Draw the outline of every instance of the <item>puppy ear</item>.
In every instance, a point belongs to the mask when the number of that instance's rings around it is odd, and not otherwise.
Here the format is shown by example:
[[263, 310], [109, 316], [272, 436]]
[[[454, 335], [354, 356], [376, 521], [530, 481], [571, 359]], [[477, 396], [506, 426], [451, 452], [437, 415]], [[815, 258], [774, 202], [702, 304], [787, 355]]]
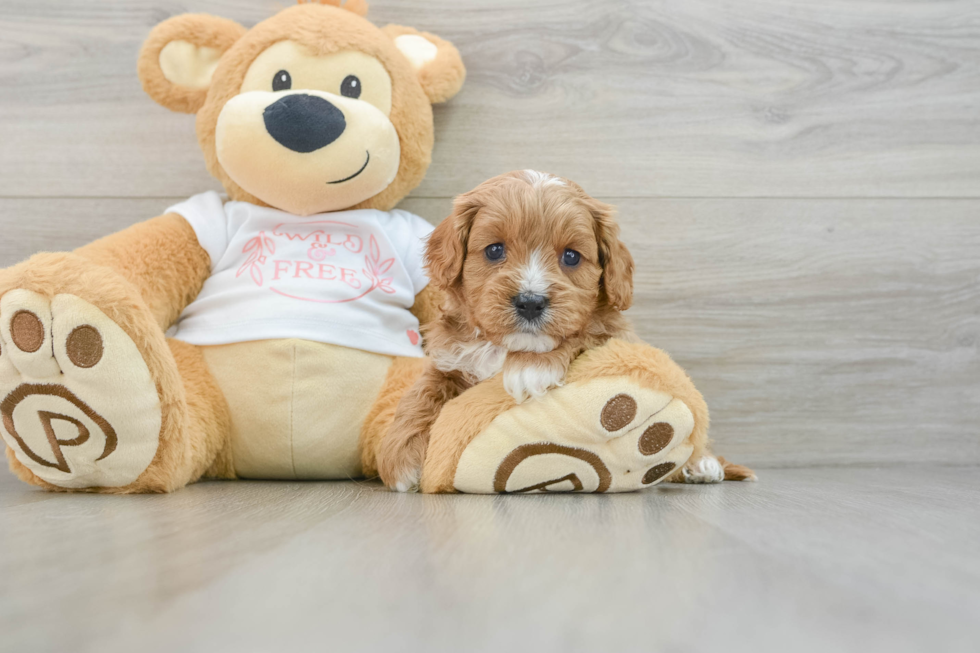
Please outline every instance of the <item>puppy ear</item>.
[[625, 310], [632, 306], [634, 261], [628, 249], [619, 237], [620, 229], [615, 220], [615, 209], [611, 206], [590, 198], [589, 207], [596, 221], [597, 238], [600, 262], [603, 269], [601, 284], [608, 304], [619, 310]]
[[204, 14], [184, 14], [165, 20], [154, 28], [143, 45], [138, 59], [138, 74], [146, 93], [159, 104], [174, 111], [194, 114], [203, 106], [215, 70], [221, 57], [247, 30], [233, 21]]
[[454, 201], [453, 212], [438, 225], [429, 237], [426, 249], [425, 259], [427, 272], [431, 282], [438, 288], [446, 292], [459, 288], [469, 235], [475, 217], [482, 205], [471, 192], [457, 197]]
[[429, 33], [420, 32], [412, 28], [395, 25], [388, 25], [382, 29], [394, 42], [396, 46], [408, 60], [417, 75], [424, 91], [432, 104], [448, 101], [457, 94], [465, 80], [466, 72], [459, 52], [451, 43]]

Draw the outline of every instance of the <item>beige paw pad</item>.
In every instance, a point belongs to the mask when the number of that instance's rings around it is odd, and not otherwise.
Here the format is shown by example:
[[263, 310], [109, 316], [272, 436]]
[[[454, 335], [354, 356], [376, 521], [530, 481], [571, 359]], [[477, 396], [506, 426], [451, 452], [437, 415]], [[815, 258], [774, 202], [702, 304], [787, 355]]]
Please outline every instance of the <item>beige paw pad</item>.
[[458, 464], [454, 484], [458, 491], [470, 493], [600, 492], [632, 491], [655, 484], [685, 463], [694, 449], [687, 440], [694, 427], [693, 415], [685, 404], [664, 393], [648, 389], [627, 378], [616, 377], [571, 384], [552, 390], [541, 400], [522, 404], [500, 415], [467, 446]]
[[123, 330], [94, 306], [72, 295], [57, 295], [52, 301], [23, 289], [6, 293], [0, 302], [0, 432], [19, 462], [48, 483], [68, 488], [119, 487], [133, 483], [151, 463], [157, 451], [161, 421], [161, 409], [153, 379], [136, 346]]

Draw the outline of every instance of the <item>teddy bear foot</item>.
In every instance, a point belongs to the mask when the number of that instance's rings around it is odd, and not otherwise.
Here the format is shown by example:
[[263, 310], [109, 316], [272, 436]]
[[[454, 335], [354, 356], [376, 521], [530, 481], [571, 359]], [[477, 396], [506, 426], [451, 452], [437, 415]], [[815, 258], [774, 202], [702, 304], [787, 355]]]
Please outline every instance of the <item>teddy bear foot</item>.
[[28, 290], [18, 289], [5, 293], [0, 301], [0, 415], [3, 438], [18, 462], [43, 481], [59, 488], [74, 489], [99, 487], [118, 488], [134, 482], [152, 462], [158, 450], [162, 413], [155, 383], [134, 341], [115, 323], [93, 305], [71, 294], [58, 294], [51, 299]]
[[694, 428], [694, 417], [686, 404], [666, 393], [644, 387], [627, 377], [607, 377], [583, 382], [575, 382], [551, 391], [546, 401], [533, 401], [515, 407], [500, 415], [470, 443], [460, 457], [453, 485], [458, 492], [473, 493], [616, 492], [631, 491], [654, 485], [682, 467], [695, 449], [688, 439]]

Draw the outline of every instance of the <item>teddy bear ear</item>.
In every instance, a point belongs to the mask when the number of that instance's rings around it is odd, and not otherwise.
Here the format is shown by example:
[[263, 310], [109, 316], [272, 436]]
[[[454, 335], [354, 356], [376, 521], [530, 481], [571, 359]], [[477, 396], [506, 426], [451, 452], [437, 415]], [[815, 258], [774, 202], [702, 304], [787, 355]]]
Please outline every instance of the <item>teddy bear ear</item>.
[[407, 59], [417, 74], [424, 91], [432, 103], [440, 103], [448, 100], [458, 93], [465, 79], [466, 73], [459, 51], [451, 43], [432, 34], [420, 32], [412, 28], [395, 25], [388, 25], [382, 29], [394, 42], [396, 46]]
[[365, 17], [368, 12], [368, 3], [364, 0], [297, 0], [298, 4], [319, 4], [330, 5], [347, 10], [361, 17]]
[[204, 104], [213, 74], [222, 56], [245, 32], [245, 28], [233, 21], [205, 14], [184, 14], [165, 20], [154, 28], [142, 46], [138, 62], [138, 73], [144, 89], [157, 103], [174, 111], [195, 114]]

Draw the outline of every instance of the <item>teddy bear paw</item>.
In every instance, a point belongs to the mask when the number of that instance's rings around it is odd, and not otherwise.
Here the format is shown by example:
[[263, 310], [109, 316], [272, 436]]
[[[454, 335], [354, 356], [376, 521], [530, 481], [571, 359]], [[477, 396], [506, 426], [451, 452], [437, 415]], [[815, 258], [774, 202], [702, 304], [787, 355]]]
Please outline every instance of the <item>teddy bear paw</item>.
[[96, 307], [72, 294], [57, 294], [53, 299], [22, 289], [6, 292], [0, 302], [0, 432], [18, 461], [45, 482], [65, 488], [120, 487], [132, 483], [149, 466], [157, 452], [161, 422], [161, 407], [154, 381], [136, 345], [123, 330]]
[[687, 462], [694, 450], [688, 439], [694, 428], [694, 415], [685, 403], [665, 393], [651, 390], [624, 376], [569, 384], [551, 391], [544, 400], [522, 404], [500, 415], [467, 446], [458, 463], [454, 483], [456, 491], [474, 493], [603, 492], [632, 491], [657, 484]]

